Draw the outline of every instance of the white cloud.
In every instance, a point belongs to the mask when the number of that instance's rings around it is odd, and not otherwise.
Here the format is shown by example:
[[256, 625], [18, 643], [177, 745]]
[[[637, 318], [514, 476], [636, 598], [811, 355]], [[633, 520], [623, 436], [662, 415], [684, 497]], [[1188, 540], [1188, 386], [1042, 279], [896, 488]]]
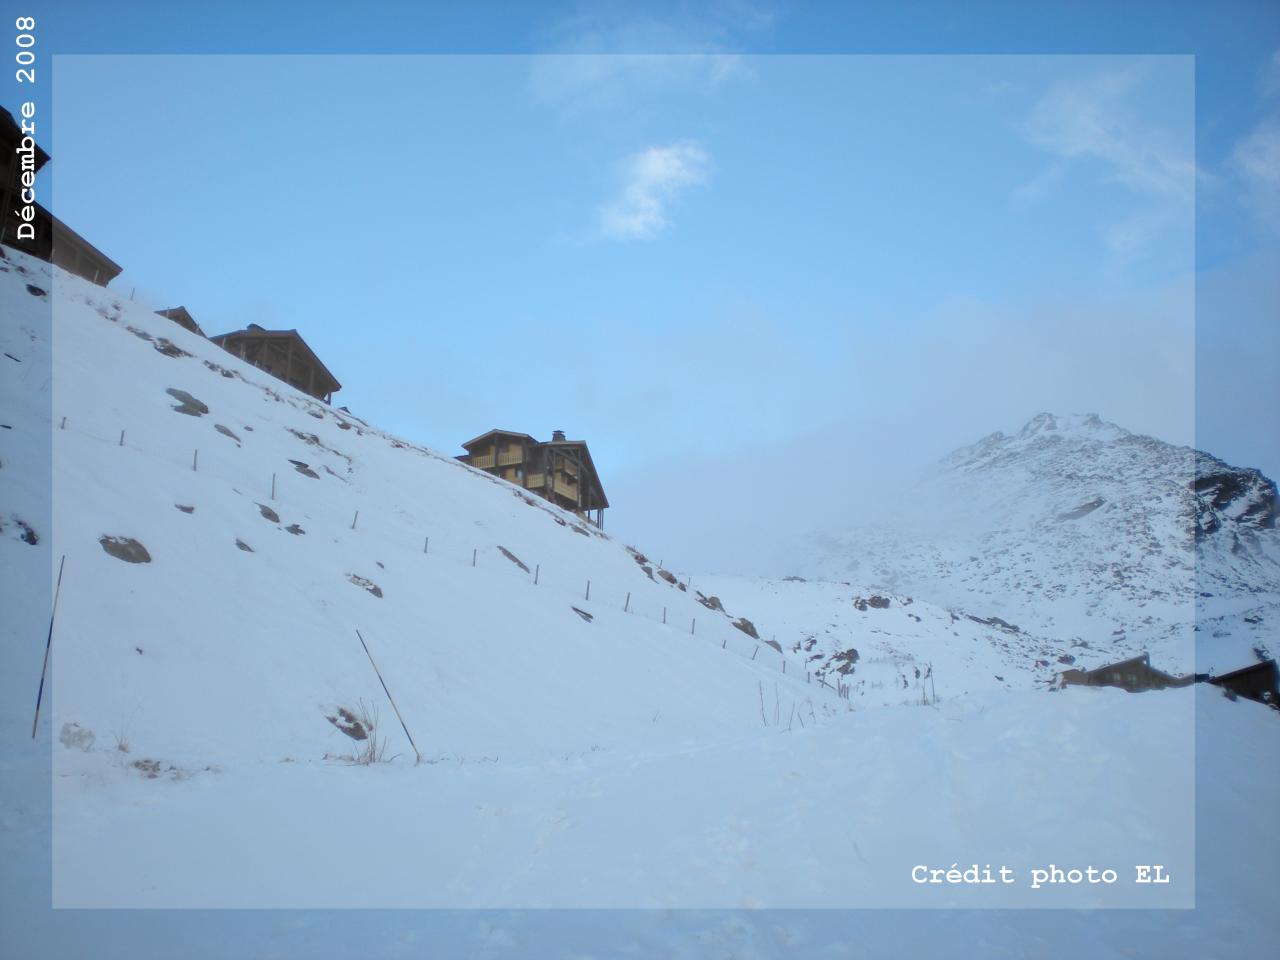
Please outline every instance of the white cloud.
[[1256, 217], [1269, 229], [1280, 230], [1280, 114], [1272, 114], [1260, 122], [1249, 134], [1236, 144], [1228, 163], [1239, 179], [1244, 191], [1244, 200]]
[[1140, 70], [1130, 69], [1054, 87], [1035, 104], [1023, 127], [1030, 142], [1066, 162], [1089, 159], [1101, 162], [1113, 179], [1142, 194], [1187, 203], [1193, 198], [1196, 174], [1191, 142], [1181, 146], [1165, 129], [1141, 119], [1133, 104], [1143, 76]]
[[749, 61], [734, 51], [742, 46], [740, 34], [767, 31], [773, 23], [772, 11], [750, 0], [718, 0], [660, 19], [638, 15], [632, 5], [593, 4], [548, 26], [541, 47], [553, 52], [532, 58], [529, 84], [535, 98], [572, 113], [594, 110], [613, 110], [634, 104], [636, 99], [675, 91], [712, 90], [730, 79], [750, 75]]
[[624, 164], [624, 184], [618, 196], [598, 209], [600, 233], [607, 239], [625, 241], [652, 239], [668, 226], [668, 210], [688, 188], [705, 182], [710, 171], [710, 157], [699, 144], [687, 142], [651, 147], [630, 156]]

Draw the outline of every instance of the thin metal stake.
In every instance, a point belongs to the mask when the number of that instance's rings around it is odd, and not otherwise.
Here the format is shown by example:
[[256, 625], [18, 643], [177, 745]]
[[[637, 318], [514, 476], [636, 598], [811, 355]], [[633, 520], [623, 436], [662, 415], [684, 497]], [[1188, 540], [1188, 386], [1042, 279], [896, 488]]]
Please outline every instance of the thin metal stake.
[[271, 499], [274, 501], [276, 498], [276, 475], [275, 473], [272, 474], [271, 489]]
[[61, 558], [58, 577], [46, 645], [39, 688], [32, 729], [32, 739], [35, 738], [49, 658], [53, 630], [65, 562], [65, 553]]
[[358, 518], [359, 511], [356, 509], [351, 526], [352, 530], [356, 529]]
[[410, 743], [414, 750], [417, 759], [415, 763], [420, 763], [422, 758], [404, 721], [375, 662], [363, 637], [357, 628], [356, 632], [373, 667], [395, 712]]
[[124, 444], [125, 432], [123, 429], [120, 434], [119, 444], [118, 445], [122, 447]]
[[540, 572], [540, 564], [536, 564], [535, 569], [535, 578], [534, 582], [537, 586], [539, 582]]
[[193, 454], [193, 464], [192, 468], [193, 472], [198, 471], [198, 449], [196, 449]]
[[626, 598], [624, 606], [624, 612], [629, 612], [629, 603], [631, 594], [628, 591]]

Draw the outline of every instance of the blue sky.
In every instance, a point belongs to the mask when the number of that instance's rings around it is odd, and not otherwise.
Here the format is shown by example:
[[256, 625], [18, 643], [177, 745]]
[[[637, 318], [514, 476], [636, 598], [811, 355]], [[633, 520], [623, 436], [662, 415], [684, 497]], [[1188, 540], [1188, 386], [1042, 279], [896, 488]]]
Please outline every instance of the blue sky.
[[[127, 268], [117, 285], [160, 307], [183, 302], [210, 333], [256, 323], [299, 328], [345, 384], [336, 401], [379, 424], [446, 451], [493, 425], [546, 435], [559, 427], [590, 442], [612, 502], [610, 529], [692, 568], [764, 563], [743, 547], [842, 516], [879, 495], [878, 486], [992, 430], [1013, 430], [1038, 410], [1095, 411], [1124, 425], [1280, 475], [1275, 264], [1279, 236], [1280, 30], [1274, 6], [1237, 5], [725, 4], [375, 4], [357, 12], [338, 4], [44, 4], [37, 29], [43, 53], [59, 55], [39, 93], [56, 212]], [[816, 464], [823, 465], [795, 497], [795, 463]]]

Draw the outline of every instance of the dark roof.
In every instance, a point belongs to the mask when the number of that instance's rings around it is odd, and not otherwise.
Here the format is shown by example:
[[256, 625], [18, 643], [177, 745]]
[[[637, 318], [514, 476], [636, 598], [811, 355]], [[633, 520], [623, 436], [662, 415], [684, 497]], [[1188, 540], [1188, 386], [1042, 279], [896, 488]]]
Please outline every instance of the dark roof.
[[1223, 681], [1241, 677], [1256, 673], [1277, 674], [1277, 665], [1275, 659], [1266, 659], [1228, 673], [1210, 677], [1209, 682], [1217, 685]]
[[[11, 143], [16, 147], [20, 142], [24, 135], [19, 124], [7, 109], [0, 108], [0, 142]], [[51, 157], [37, 143], [35, 149], [35, 165], [37, 172]]]
[[193, 332], [203, 335], [203, 332], [194, 318], [184, 306], [155, 311], [159, 315], [173, 321]]
[[102, 261], [108, 274], [107, 282], [119, 275], [123, 268], [108, 257], [92, 244], [66, 224], [50, 214], [53, 230], [53, 241], [55, 245], [59, 244], [59, 234], [63, 235], [62, 240], [70, 239], [84, 248]]
[[509, 436], [527, 440], [537, 445], [537, 440], [528, 434], [512, 431], [493, 428], [467, 442], [461, 444], [465, 449], [469, 449], [481, 441], [494, 435]]
[[250, 324], [244, 329], [217, 335], [209, 338], [212, 342], [225, 347], [226, 342], [239, 339], [293, 339], [303, 348], [307, 356], [329, 380], [332, 384], [332, 388], [329, 392], [335, 392], [341, 388], [341, 384], [318, 357], [301, 336], [296, 329], [282, 330], [267, 330], [256, 324]]

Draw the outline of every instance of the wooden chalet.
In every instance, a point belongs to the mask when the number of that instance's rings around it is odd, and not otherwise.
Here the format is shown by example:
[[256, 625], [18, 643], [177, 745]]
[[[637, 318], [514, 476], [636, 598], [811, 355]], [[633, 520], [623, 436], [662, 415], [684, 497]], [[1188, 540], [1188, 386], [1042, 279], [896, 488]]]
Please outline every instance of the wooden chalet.
[[575, 512], [603, 529], [603, 512], [609, 505], [586, 442], [566, 439], [563, 431], [554, 431], [551, 441], [541, 442], [527, 434], [497, 429], [493, 429], [463, 444], [466, 454], [458, 456], [459, 460], [516, 484], [563, 508]]
[[1068, 669], [1060, 675], [1061, 685], [1112, 686], [1132, 692], [1187, 686], [1193, 683], [1195, 678], [1191, 675], [1176, 677], [1150, 666], [1149, 654], [1144, 653], [1139, 656], [1090, 670]]
[[1215, 677], [1210, 677], [1207, 682], [1221, 687], [1231, 695], [1242, 697], [1272, 706], [1280, 706], [1280, 691], [1277, 664], [1274, 659], [1266, 659], [1241, 669]]
[[[0, 242], [57, 266], [101, 286], [105, 286], [121, 272], [122, 268], [37, 202], [33, 203], [34, 217], [30, 222], [34, 228], [34, 239], [19, 237], [19, 228], [25, 222], [16, 212], [26, 205], [22, 201], [23, 153], [18, 149], [24, 137], [21, 128], [8, 111], [0, 108], [0, 202]], [[31, 173], [34, 177], [51, 157], [37, 145], [32, 153]]]
[[157, 314], [173, 321], [191, 332], [203, 337], [205, 334], [188, 310], [183, 306], [156, 311]]
[[284, 330], [267, 330], [255, 324], [251, 324], [245, 329], [211, 337], [212, 342], [299, 390], [330, 404], [334, 393], [341, 389], [341, 385], [305, 342], [296, 329]]

